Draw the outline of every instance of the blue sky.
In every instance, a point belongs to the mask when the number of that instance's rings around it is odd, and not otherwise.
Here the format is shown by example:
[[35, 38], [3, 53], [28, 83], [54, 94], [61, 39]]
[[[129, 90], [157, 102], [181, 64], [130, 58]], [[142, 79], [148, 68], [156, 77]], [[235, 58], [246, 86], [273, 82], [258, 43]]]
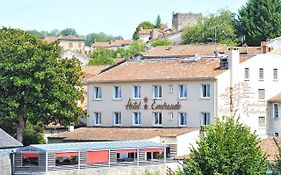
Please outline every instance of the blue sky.
[[142, 21], [147, 20], [154, 23], [158, 14], [160, 14], [163, 23], [167, 23], [171, 27], [172, 16], [172, 12], [193, 12], [197, 13], [201, 12], [205, 15], [213, 13], [222, 8], [226, 8], [236, 13], [240, 7], [245, 4], [247, 0], [4, 0], [0, 1], [0, 26], [19, 28], [26, 30], [30, 30], [35, 29], [40, 31], [43, 30], [51, 31], [53, 29], [57, 29], [61, 30], [68, 27], [74, 28], [79, 34], [83, 35], [94, 32], [103, 32], [114, 35], [121, 35], [126, 38], [130, 38], [132, 35], [137, 25]]

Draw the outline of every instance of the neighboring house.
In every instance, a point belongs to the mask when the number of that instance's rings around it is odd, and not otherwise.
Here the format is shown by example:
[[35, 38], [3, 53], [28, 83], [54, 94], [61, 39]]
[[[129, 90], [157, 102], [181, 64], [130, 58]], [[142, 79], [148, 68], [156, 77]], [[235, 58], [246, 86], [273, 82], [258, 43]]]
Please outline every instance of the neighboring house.
[[[270, 135], [279, 136], [281, 136], [281, 115], [280, 117], [281, 111], [281, 91], [279, 93], [268, 100], [268, 104], [267, 108], [268, 110], [269, 116], [267, 120], [268, 124], [267, 124]], [[276, 73], [277, 73], [275, 69], [275, 72], [273, 76], [277, 76]], [[281, 90], [281, 88], [279, 89]]]
[[281, 45], [281, 37], [277, 37], [277, 38], [272, 39], [267, 42], [264, 42], [264, 43], [269, 49], [274, 50], [275, 48], [279, 48]]
[[12, 171], [12, 164], [13, 160], [11, 154], [16, 148], [24, 146], [22, 144], [15, 139], [0, 128], [0, 174], [3, 175], [10, 175]]
[[61, 46], [63, 51], [68, 50], [74, 51], [76, 52], [83, 53], [84, 55], [85, 47], [85, 39], [75, 36], [56, 37], [48, 36], [43, 39], [47, 42], [50, 43], [52, 43], [58, 41], [60, 46]]
[[157, 171], [161, 174], [165, 174], [165, 167], [167, 160], [170, 160], [166, 150], [166, 145], [148, 141], [119, 141], [117, 142], [92, 142], [45, 144], [35, 145], [31, 145], [17, 150], [12, 156], [15, 157], [14, 174], [41, 174], [50, 175], [73, 174], [91, 174], [95, 175], [104, 174], [112, 175], [139, 174], [144, 174], [146, 170], [153, 171]]
[[138, 32], [139, 38], [139, 39], [143, 41], [144, 42], [150, 41], [149, 40], [151, 35], [152, 29], [140, 29], [139, 34]]
[[76, 58], [81, 62], [81, 66], [85, 66], [89, 63], [89, 59], [91, 59], [86, 56], [80, 53], [70, 50], [66, 50], [62, 52], [62, 58], [71, 58], [75, 57]]
[[95, 50], [100, 47], [101, 48], [108, 48], [114, 50], [116, 50], [120, 48], [127, 49], [128, 49], [133, 42], [132, 40], [112, 40], [114, 41], [106, 42], [93, 42], [92, 46], [92, 50]]

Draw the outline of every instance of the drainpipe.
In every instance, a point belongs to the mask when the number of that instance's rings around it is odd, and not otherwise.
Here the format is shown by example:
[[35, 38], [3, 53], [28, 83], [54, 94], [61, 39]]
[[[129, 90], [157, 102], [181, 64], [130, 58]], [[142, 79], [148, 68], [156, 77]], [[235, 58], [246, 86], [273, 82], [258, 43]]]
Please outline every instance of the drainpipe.
[[80, 150], [78, 153], [78, 169], [80, 169]]

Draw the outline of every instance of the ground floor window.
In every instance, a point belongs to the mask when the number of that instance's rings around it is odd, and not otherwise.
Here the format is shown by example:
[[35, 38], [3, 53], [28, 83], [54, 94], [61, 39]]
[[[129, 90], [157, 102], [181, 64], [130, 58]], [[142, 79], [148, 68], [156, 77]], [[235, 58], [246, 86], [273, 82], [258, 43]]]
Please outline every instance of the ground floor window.
[[22, 166], [38, 166], [39, 162], [39, 154], [37, 153], [23, 153], [22, 156]]
[[163, 153], [159, 152], [147, 152], [146, 155], [146, 160], [157, 160], [165, 158], [164, 157], [164, 153], [162, 152]]
[[260, 128], [261, 128], [265, 127], [266, 123], [265, 125], [265, 116], [260, 116], [259, 119], [258, 124]]
[[68, 152], [64, 153], [57, 153], [55, 154], [56, 166], [69, 165], [73, 165], [78, 164], [78, 153], [75, 152], [71, 153], [73, 152], [69, 153]]
[[137, 150], [135, 149], [128, 149], [126, 150], [118, 150], [116, 151], [117, 155], [117, 162], [134, 162], [137, 158]]
[[206, 112], [201, 112], [201, 119], [200, 120], [201, 126], [204, 126], [210, 124], [210, 113]]

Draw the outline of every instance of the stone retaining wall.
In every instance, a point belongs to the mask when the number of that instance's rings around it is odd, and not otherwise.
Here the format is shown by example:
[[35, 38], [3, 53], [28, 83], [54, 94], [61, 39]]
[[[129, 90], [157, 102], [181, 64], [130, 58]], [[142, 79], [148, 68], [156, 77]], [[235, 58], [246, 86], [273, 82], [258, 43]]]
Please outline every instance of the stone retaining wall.
[[11, 175], [11, 162], [9, 153], [11, 152], [11, 149], [0, 149], [0, 175]]

